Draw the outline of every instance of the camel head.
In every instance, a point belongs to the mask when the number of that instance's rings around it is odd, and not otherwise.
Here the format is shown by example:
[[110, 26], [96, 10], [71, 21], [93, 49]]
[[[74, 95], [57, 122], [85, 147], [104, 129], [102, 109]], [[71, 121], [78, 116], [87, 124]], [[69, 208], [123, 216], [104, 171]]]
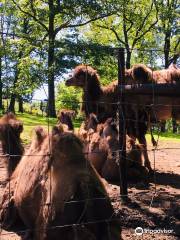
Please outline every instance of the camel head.
[[102, 133], [103, 137], [109, 138], [108, 137], [115, 139], [119, 138], [118, 137], [118, 131], [116, 123], [113, 118], [108, 118], [104, 124]]
[[71, 117], [69, 114], [69, 112], [64, 111], [60, 111], [58, 115], [59, 124], [60, 123], [65, 124], [66, 125], [68, 130], [73, 130], [74, 128]]
[[97, 126], [99, 122], [96, 115], [93, 113], [92, 112], [86, 120], [85, 125], [85, 130], [90, 130], [91, 129], [95, 131], [96, 131]]
[[5, 114], [4, 116], [0, 118], [0, 139], [7, 145], [10, 140], [11, 139], [15, 140], [13, 141], [19, 140], [21, 132], [23, 131], [23, 123], [19, 120], [17, 120], [14, 114], [10, 112], [10, 113]]
[[93, 89], [95, 90], [98, 86], [98, 88], [100, 87], [99, 78], [98, 74], [97, 74], [96, 70], [89, 66], [85, 65], [79, 65], [74, 69], [72, 77], [67, 80], [66, 82], [66, 86], [71, 86], [80, 87], [86, 90], [93, 91]]
[[132, 69], [125, 69], [125, 83], [128, 84], [133, 84], [134, 82], [132, 75]]

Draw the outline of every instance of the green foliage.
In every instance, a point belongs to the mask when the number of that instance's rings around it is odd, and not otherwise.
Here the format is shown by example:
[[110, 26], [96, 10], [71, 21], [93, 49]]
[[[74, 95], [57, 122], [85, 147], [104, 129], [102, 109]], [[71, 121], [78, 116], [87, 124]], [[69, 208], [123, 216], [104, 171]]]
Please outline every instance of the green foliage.
[[82, 98], [82, 93], [80, 89], [79, 88], [77, 89], [73, 87], [66, 87], [64, 83], [59, 83], [57, 87], [56, 106], [57, 110], [64, 109], [71, 109], [77, 111], [79, 110], [80, 102]]
[[104, 46], [94, 42], [89, 41], [85, 41], [83, 38], [79, 39], [77, 37], [79, 32], [77, 30], [71, 35], [66, 35], [62, 41], [55, 41], [57, 50], [55, 56], [56, 75], [60, 75], [63, 73], [67, 73], [77, 65], [82, 63], [90, 65], [97, 70], [100, 76], [101, 84], [105, 85], [111, 82], [112, 80], [117, 79], [117, 61], [114, 49], [108, 46]]

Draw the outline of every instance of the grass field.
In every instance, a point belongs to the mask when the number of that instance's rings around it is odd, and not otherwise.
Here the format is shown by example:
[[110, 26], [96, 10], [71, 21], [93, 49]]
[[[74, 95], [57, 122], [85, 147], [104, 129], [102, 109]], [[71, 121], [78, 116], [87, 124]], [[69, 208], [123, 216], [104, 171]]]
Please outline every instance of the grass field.
[[[50, 129], [57, 123], [57, 119], [55, 118], [48, 118], [40, 116], [30, 114], [26, 113], [22, 113], [24, 114], [17, 114], [17, 117], [23, 121], [24, 126], [24, 130], [21, 137], [22, 137], [24, 144], [29, 143], [32, 137], [34, 127], [39, 126], [41, 126], [48, 130], [48, 128]], [[180, 134], [174, 134], [170, 132], [165, 132], [167, 133], [160, 133], [159, 138], [160, 136], [161, 140], [176, 141], [180, 142]], [[75, 128], [79, 128], [80, 124], [80, 121], [75, 120], [74, 123]], [[147, 134], [147, 140], [148, 142], [152, 140], [151, 139], [150, 134]], [[155, 133], [154, 134], [155, 139], [157, 139], [159, 134]]]
[[24, 129], [22, 134], [21, 136], [23, 140], [24, 143], [27, 144], [29, 143], [32, 137], [33, 131], [33, 129], [37, 126], [41, 126], [48, 130], [48, 128], [51, 129], [53, 125], [55, 125], [57, 121], [57, 119], [53, 118], [49, 118], [49, 119], [45, 117], [39, 116], [34, 115], [26, 113], [22, 113], [24, 114], [17, 114], [17, 118], [21, 120], [22, 120]]

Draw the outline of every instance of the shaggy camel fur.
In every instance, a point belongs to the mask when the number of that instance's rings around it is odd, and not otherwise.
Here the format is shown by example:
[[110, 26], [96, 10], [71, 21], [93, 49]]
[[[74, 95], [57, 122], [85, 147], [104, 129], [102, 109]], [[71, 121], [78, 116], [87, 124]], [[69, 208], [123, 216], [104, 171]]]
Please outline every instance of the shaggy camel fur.
[[7, 171], [9, 177], [12, 173], [15, 169], [20, 160], [24, 150], [20, 137], [20, 135], [23, 130], [23, 125], [21, 121], [16, 119], [15, 115], [12, 113], [8, 113], [1, 117], [0, 120], [0, 139], [2, 143], [2, 148], [3, 156], [4, 154], [3, 160], [5, 160], [7, 167]]
[[96, 70], [89, 66], [85, 65], [78, 65], [74, 70], [73, 77], [67, 80], [66, 83], [67, 86], [72, 86], [81, 87], [83, 90], [83, 100], [82, 111], [84, 111], [86, 115], [87, 118], [91, 112], [96, 114], [99, 121], [101, 122], [105, 121], [108, 117], [115, 117], [116, 113], [116, 104], [111, 104], [117, 102], [117, 97], [114, 93], [117, 89], [117, 81], [113, 82], [107, 86], [103, 87], [100, 85], [99, 76], [96, 71]]
[[[145, 96], [131, 96], [126, 98], [126, 101], [128, 104], [126, 108], [127, 128], [127, 134], [131, 137], [138, 140], [144, 147], [143, 153], [145, 162], [145, 166], [151, 171], [151, 165], [148, 157], [147, 150], [147, 144], [145, 136], [147, 132], [150, 122], [161, 120], [165, 120], [171, 117], [176, 119], [180, 119], [180, 108], [170, 106], [173, 105], [180, 104], [178, 99], [170, 101], [170, 98], [162, 97], [156, 97], [155, 100], [156, 105], [152, 108], [146, 108], [146, 105], [150, 105], [153, 103], [152, 96], [149, 97]], [[117, 102], [119, 90], [118, 92], [117, 80], [105, 87], [101, 87], [98, 74], [92, 67], [85, 65], [78, 65], [74, 70], [72, 78], [66, 81], [66, 86], [72, 86], [81, 87], [83, 90], [83, 99], [84, 103], [82, 109], [88, 118], [90, 113], [95, 113], [100, 123], [105, 121], [108, 117], [116, 118], [117, 104], [111, 104]], [[135, 84], [148, 83], [153, 81], [155, 84], [162, 81], [165, 77], [164, 83], [174, 82], [179, 83], [179, 69], [173, 65], [167, 70], [155, 71], [153, 72], [143, 64], [138, 64], [140, 65], [135, 65], [132, 69], [126, 70], [125, 74], [126, 84]], [[158, 76], [156, 82], [152, 76]], [[153, 145], [156, 142], [152, 139]], [[169, 71], [165, 75], [164, 71]]]
[[[149, 68], [143, 64], [136, 64], [130, 69], [126, 71], [126, 80], [130, 82], [134, 82], [133, 81], [137, 84], [147, 83], [162, 84], [170, 83], [175, 84], [180, 84], [180, 70], [176, 65], [172, 64], [166, 69], [161, 70], [153, 71]], [[153, 106], [145, 109], [148, 114], [150, 118], [149, 121], [152, 122], [156, 122], [160, 121], [162, 123], [168, 119], [173, 118], [174, 121], [180, 121], [180, 107], [177, 105], [180, 105], [180, 100], [179, 98], [175, 98], [171, 99], [166, 97], [159, 96], [161, 97], [156, 97], [153, 103], [153, 98], [147, 99], [147, 96], [142, 96], [146, 102], [147, 106], [153, 104]], [[136, 100], [138, 101], [137, 97]]]
[[[87, 132], [86, 139], [84, 139], [85, 133], [83, 132], [83, 137], [85, 145], [85, 151], [88, 159], [93, 165], [100, 175], [107, 180], [119, 180], [120, 173], [119, 172], [119, 156], [118, 149], [119, 151], [118, 131], [116, 125], [112, 119], [108, 119], [104, 124], [99, 124], [95, 127], [96, 131], [89, 129], [83, 130]], [[127, 170], [128, 178], [131, 179], [144, 178], [146, 179], [148, 172], [146, 168], [142, 166], [142, 146], [135, 144], [135, 142], [127, 136]], [[90, 116], [89, 121], [93, 120], [93, 115]]]
[[126, 83], [134, 83], [138, 84], [153, 83], [176, 83], [180, 81], [180, 70], [175, 64], [171, 64], [167, 69], [153, 71], [148, 67], [143, 64], [135, 64], [132, 68], [125, 71], [125, 77]]
[[72, 115], [70, 111], [71, 110], [60, 110], [57, 117], [58, 117], [58, 124], [62, 124], [66, 126], [64, 127], [69, 131], [74, 131], [74, 127], [72, 121]]
[[[13, 207], [14, 211], [16, 211], [27, 228], [31, 230], [25, 239], [42, 240], [54, 240], [58, 239], [65, 240], [70, 240], [74, 239], [83, 240], [104, 240], [109, 239], [109, 234], [112, 240], [119, 240], [121, 232], [119, 222], [113, 218], [114, 212], [107, 194], [98, 174], [91, 165], [85, 158], [83, 152], [83, 147], [79, 139], [73, 133], [64, 133], [62, 129], [54, 127], [50, 136], [41, 128], [37, 128], [35, 138], [32, 142], [30, 148], [20, 162], [12, 176], [11, 181], [11, 212]], [[3, 208], [9, 206], [8, 198], [6, 189], [1, 206], [1, 223], [5, 218], [7, 225], [8, 215], [8, 208]]]
[[76, 111], [75, 110], [67, 109], [61, 109], [60, 111], [59, 109], [58, 115], [62, 113], [61, 112], [65, 113], [70, 116], [71, 119], [74, 119], [76, 115]]
[[[147, 167], [150, 166], [146, 149], [146, 142], [145, 135], [149, 127], [151, 131], [151, 127], [151, 123], [155, 123], [160, 122], [160, 124], [169, 119], [172, 118], [176, 121], [180, 121], [180, 107], [176, 105], [180, 105], [180, 98], [173, 99], [169, 98], [160, 96], [156, 96], [154, 99], [152, 96], [133, 96], [127, 99], [132, 113], [136, 114], [128, 119], [133, 119], [127, 121], [127, 128], [133, 124], [132, 121], [136, 120], [134, 131], [130, 132], [129, 136], [141, 136], [140, 143], [144, 144], [145, 148], [144, 152], [145, 160], [147, 163]], [[126, 71], [125, 78], [127, 83], [132, 84], [145, 84], [149, 83], [160, 84], [168, 84], [166, 83], [180, 84], [180, 70], [174, 64], [170, 65], [168, 69], [153, 71], [149, 68], [143, 64], [136, 64], [130, 69]], [[152, 130], [151, 132], [152, 140], [153, 145], [157, 144], [156, 143], [152, 135]], [[136, 106], [132, 104], [136, 102]], [[130, 111], [127, 112], [130, 113]]]
[[[111, 104], [117, 102], [119, 93], [118, 88], [117, 81], [115, 81], [105, 87], [101, 87], [98, 74], [92, 67], [85, 65], [78, 65], [74, 70], [72, 78], [71, 78], [66, 81], [66, 85], [69, 86], [81, 87], [83, 90], [83, 101], [84, 101], [82, 109], [85, 113], [87, 118], [92, 113], [96, 113], [99, 123], [103, 123], [110, 117], [116, 118], [117, 104]], [[147, 114], [140, 109], [138, 112], [139, 118], [138, 125], [136, 122], [137, 116], [136, 112], [133, 108], [133, 103], [126, 108], [126, 118], [131, 120], [127, 120], [127, 134], [135, 139], [137, 138], [140, 144], [144, 145], [144, 149], [143, 153], [145, 161], [145, 166], [151, 171], [151, 167], [146, 148], [147, 146], [145, 135], [147, 131], [148, 127], [147, 120]]]

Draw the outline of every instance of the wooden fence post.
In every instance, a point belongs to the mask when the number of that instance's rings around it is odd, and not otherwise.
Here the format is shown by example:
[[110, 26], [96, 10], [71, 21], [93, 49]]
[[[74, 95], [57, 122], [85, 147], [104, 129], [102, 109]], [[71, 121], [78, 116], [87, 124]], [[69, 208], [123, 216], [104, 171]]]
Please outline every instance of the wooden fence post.
[[125, 201], [127, 200], [127, 193], [128, 195], [127, 186], [127, 172], [126, 153], [126, 125], [125, 106], [125, 95], [121, 89], [121, 87], [120, 86], [125, 84], [125, 77], [124, 79], [125, 73], [125, 59], [124, 48], [119, 48], [118, 53], [118, 86], [119, 90], [118, 99], [118, 104], [119, 124], [119, 159], [120, 183], [120, 195], [122, 200]]

